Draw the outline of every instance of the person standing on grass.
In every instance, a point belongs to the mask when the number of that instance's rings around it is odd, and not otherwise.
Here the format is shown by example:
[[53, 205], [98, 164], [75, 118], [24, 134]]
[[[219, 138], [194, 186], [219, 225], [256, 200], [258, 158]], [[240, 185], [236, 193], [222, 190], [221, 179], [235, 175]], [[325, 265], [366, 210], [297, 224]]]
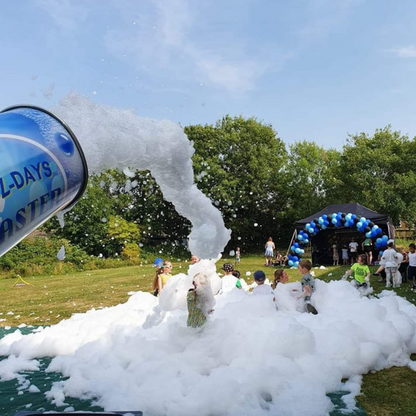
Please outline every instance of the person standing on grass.
[[401, 251], [402, 257], [403, 255], [403, 260], [400, 264], [399, 268], [399, 272], [401, 273], [402, 278], [402, 282], [407, 282], [408, 280], [407, 274], [408, 276], [409, 257], [408, 258], [409, 253], [404, 249]]
[[357, 258], [358, 250], [358, 243], [354, 240], [356, 239], [352, 238], [350, 243], [349, 243], [350, 261], [351, 265], [352, 265], [356, 262]]
[[240, 264], [241, 256], [241, 254], [240, 247], [237, 247], [235, 253], [235, 265]]
[[269, 237], [269, 238], [265, 245], [265, 266], [271, 266], [272, 264], [273, 254], [275, 249], [275, 245], [272, 239], [272, 237]]
[[362, 244], [362, 248], [367, 258], [367, 265], [371, 265], [372, 263], [372, 258], [373, 242], [371, 238], [370, 237], [366, 237]]
[[348, 249], [346, 245], [343, 245], [342, 251], [342, 255], [343, 265], [348, 265], [349, 258]]
[[412, 284], [412, 291], [415, 291], [416, 285], [416, 280], [415, 282], [416, 274], [416, 254], [415, 249], [416, 247], [414, 243], [411, 243], [409, 246], [408, 261], [409, 259], [408, 276], [407, 276], [409, 283], [411, 280]]
[[394, 246], [394, 242], [392, 239], [387, 241], [387, 249], [384, 251], [380, 261], [380, 266], [374, 274], [376, 275], [384, 269], [386, 276], [386, 287], [389, 288], [392, 284], [394, 288], [400, 286], [396, 284], [396, 272], [397, 274], [399, 264], [401, 260], [399, 260], [399, 254], [395, 251]]
[[333, 251], [333, 263], [334, 267], [336, 264], [338, 267], [339, 263], [339, 258], [338, 247], [336, 243], [334, 243], [332, 247]]

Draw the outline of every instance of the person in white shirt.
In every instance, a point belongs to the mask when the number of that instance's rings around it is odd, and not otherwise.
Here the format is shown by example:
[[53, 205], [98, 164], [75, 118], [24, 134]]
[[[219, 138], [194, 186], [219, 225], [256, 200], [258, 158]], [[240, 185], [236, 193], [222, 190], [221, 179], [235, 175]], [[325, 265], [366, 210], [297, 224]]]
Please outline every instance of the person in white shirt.
[[415, 282], [416, 274], [416, 253], [415, 251], [416, 247], [414, 243], [411, 243], [409, 246], [408, 261], [409, 259], [408, 276], [408, 281], [412, 280], [412, 289], [410, 290], [415, 291], [416, 289], [416, 280]]
[[264, 272], [260, 270], [259, 270], [255, 272], [254, 273], [254, 279], [257, 284], [257, 286], [253, 289], [252, 294], [255, 295], [267, 295], [271, 297], [273, 301], [274, 302], [275, 302], [275, 298], [274, 293], [271, 286], [267, 284], [265, 284], [266, 277]]
[[394, 240], [388, 240], [387, 245], [387, 249], [384, 251], [380, 261], [380, 266], [376, 272], [376, 273], [380, 273], [380, 271], [384, 268], [386, 275], [386, 287], [389, 288], [393, 283], [393, 287], [397, 287], [400, 285], [396, 283], [396, 275], [399, 265], [399, 263], [403, 260], [403, 256], [395, 251], [394, 246]]
[[350, 244], [349, 242], [349, 246], [350, 262], [352, 266], [357, 260], [358, 248], [358, 243], [354, 240], [356, 239], [352, 238]]

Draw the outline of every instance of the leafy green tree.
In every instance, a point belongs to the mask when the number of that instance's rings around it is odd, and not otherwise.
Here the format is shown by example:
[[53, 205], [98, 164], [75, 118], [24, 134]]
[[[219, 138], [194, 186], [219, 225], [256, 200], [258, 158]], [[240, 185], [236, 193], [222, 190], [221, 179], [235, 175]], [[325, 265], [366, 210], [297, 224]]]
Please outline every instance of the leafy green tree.
[[44, 227], [47, 230], [54, 233], [57, 237], [66, 239], [81, 248], [90, 255], [102, 255], [107, 257], [112, 255], [112, 249], [106, 247], [108, 231], [108, 218], [113, 212], [113, 202], [111, 197], [103, 187], [103, 181], [109, 179], [104, 175], [96, 176], [92, 175], [85, 193], [77, 203], [69, 212], [64, 215], [64, 227], [61, 228], [56, 217], [53, 218], [46, 223]]
[[110, 216], [108, 223], [108, 232], [106, 245], [107, 249], [111, 249], [112, 252], [118, 254], [122, 254], [127, 246], [126, 252], [131, 253], [125, 256], [130, 258], [139, 255], [139, 251], [137, 241], [140, 241], [140, 230], [138, 225], [132, 222], [129, 222], [119, 216]]
[[401, 135], [400, 131], [392, 131], [391, 126], [382, 129], [378, 129], [372, 137], [364, 133], [354, 135], [349, 137], [348, 142], [344, 147], [339, 174], [339, 178], [342, 182], [341, 190], [347, 202], [358, 202], [376, 211], [388, 214], [396, 225], [402, 219], [413, 223], [416, 215], [416, 177], [413, 166], [416, 161], [416, 144], [415, 139], [411, 140], [405, 135]]
[[326, 150], [313, 142], [301, 141], [289, 146], [289, 152], [283, 172], [282, 189], [284, 191], [282, 202], [285, 206], [285, 210], [281, 211], [279, 218], [282, 222], [282, 226], [291, 233], [293, 230], [293, 223], [298, 220], [312, 214], [329, 204], [341, 202], [338, 198], [338, 189], [342, 183], [336, 177], [340, 165], [341, 157], [339, 152], [333, 149]]
[[195, 148], [193, 159], [197, 187], [202, 190], [222, 212], [226, 226], [232, 230], [232, 239], [230, 243], [230, 247], [242, 245], [246, 247], [257, 247], [264, 244], [264, 237], [279, 233], [276, 215], [280, 208], [279, 202], [281, 194], [276, 175], [284, 166], [286, 155], [285, 145], [270, 125], [263, 124], [254, 118], [233, 117], [225, 116], [222, 120], [218, 121], [215, 126], [209, 125], [203, 126], [199, 125], [186, 127], [185, 131]]

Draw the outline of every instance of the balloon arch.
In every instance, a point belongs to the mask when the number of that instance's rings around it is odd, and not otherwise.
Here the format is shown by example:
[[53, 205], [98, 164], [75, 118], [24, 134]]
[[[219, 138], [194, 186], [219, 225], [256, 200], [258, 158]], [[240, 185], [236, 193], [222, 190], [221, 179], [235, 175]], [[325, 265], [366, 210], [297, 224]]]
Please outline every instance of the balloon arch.
[[[368, 238], [375, 240], [374, 247], [379, 250], [383, 249], [387, 246], [387, 242], [389, 238], [380, 227], [364, 217], [357, 216], [357, 214], [337, 212], [339, 213], [325, 214], [306, 224], [304, 228], [298, 234], [294, 242], [290, 248], [290, 253], [288, 256], [288, 262], [289, 266], [297, 267], [305, 251], [304, 249], [305, 245], [309, 243], [311, 237], [317, 235], [321, 230], [325, 230], [329, 227], [342, 227], [355, 228], [362, 233]], [[380, 255], [382, 255], [383, 251], [380, 251]]]

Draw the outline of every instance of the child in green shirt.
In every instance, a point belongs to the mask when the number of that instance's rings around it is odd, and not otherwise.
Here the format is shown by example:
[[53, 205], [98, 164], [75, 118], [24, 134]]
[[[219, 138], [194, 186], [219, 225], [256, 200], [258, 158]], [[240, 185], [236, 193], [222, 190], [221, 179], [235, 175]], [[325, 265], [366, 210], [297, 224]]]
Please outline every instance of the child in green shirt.
[[350, 270], [348, 270], [342, 278], [342, 280], [346, 280], [353, 272], [354, 274], [354, 279], [350, 282], [354, 287], [359, 288], [367, 289], [370, 285], [370, 272], [369, 268], [367, 264], [367, 257], [364, 253], [358, 256], [358, 263], [355, 263], [352, 265]]

